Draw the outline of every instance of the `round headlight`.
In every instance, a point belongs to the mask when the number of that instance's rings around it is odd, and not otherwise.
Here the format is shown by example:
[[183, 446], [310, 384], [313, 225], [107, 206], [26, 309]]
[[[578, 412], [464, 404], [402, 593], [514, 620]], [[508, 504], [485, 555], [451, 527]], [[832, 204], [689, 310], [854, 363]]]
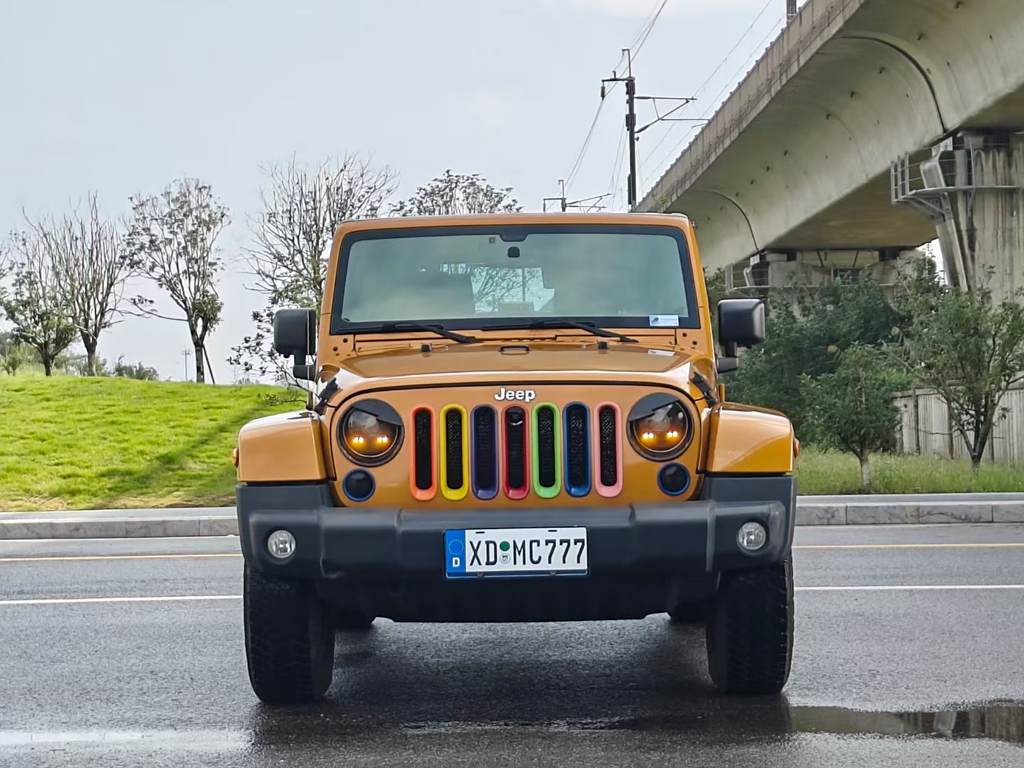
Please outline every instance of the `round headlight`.
[[390, 406], [380, 400], [365, 400], [353, 405], [342, 418], [339, 429], [339, 442], [346, 455], [355, 463], [366, 466], [375, 466], [385, 463], [393, 457], [400, 447], [403, 432], [401, 419], [396, 411]]
[[628, 436], [633, 447], [643, 456], [659, 461], [672, 459], [681, 454], [689, 443], [691, 434], [691, 423], [689, 415], [681, 401], [669, 395], [659, 393], [644, 397], [630, 411], [628, 423]]

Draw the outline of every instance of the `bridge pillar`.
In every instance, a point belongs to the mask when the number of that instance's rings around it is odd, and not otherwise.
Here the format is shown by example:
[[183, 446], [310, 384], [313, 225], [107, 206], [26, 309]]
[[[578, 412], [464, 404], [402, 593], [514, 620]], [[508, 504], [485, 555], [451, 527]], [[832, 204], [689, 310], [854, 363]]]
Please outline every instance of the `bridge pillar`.
[[1024, 289], [1024, 133], [1005, 130], [972, 130], [958, 133], [932, 149], [930, 157], [920, 161], [905, 158], [893, 167], [893, 202], [912, 205], [930, 216], [935, 223], [950, 283], [968, 291], [987, 284], [998, 301]]
[[823, 249], [810, 251], [795, 250], [762, 252], [727, 269], [726, 274], [726, 291], [754, 290], [764, 293], [777, 289], [795, 287], [821, 287], [837, 281], [854, 282], [866, 277], [886, 288], [894, 287], [902, 275], [909, 273], [915, 260], [926, 257], [919, 249], [892, 247], [854, 250]]

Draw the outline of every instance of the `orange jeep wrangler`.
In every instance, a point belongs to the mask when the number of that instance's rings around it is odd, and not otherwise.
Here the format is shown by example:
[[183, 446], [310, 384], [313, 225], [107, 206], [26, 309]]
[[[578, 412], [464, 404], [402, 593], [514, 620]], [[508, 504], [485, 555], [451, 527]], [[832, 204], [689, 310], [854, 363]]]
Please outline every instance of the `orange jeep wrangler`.
[[321, 312], [282, 309], [275, 317], [274, 347], [294, 359], [294, 375], [321, 385], [307, 410], [254, 420], [239, 433], [237, 511], [244, 559], [244, 624], [249, 676], [256, 694], [267, 703], [294, 703], [321, 698], [332, 681], [336, 629], [367, 628], [377, 616], [405, 622], [483, 622], [636, 619], [667, 611], [675, 620], [705, 622], [710, 677], [726, 693], [766, 693], [780, 691], [789, 676], [793, 634], [791, 549], [794, 515], [794, 434], [782, 414], [725, 402], [719, 373], [735, 367], [737, 350], [763, 340], [764, 306], [756, 299], [725, 300], [718, 304], [718, 351], [692, 224], [683, 215], [550, 215], [518, 214], [353, 221], [340, 225], [333, 242]]

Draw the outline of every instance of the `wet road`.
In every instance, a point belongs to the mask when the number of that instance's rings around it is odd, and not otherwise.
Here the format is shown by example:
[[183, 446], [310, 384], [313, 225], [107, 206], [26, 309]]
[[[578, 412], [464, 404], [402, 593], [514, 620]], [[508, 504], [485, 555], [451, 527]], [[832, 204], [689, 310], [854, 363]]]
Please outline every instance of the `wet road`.
[[233, 539], [0, 542], [0, 766], [127, 765], [473, 765], [587, 765], [942, 766], [1022, 766], [1024, 757], [1024, 526], [1018, 525], [806, 528], [796, 532], [797, 639], [791, 683], [781, 698], [737, 699], [716, 695], [707, 679], [701, 631], [670, 626], [663, 616], [636, 622], [535, 625], [399, 625], [379, 620], [369, 632], [340, 636], [334, 686], [323, 706], [292, 711], [259, 705], [247, 685], [241, 639], [240, 562]]

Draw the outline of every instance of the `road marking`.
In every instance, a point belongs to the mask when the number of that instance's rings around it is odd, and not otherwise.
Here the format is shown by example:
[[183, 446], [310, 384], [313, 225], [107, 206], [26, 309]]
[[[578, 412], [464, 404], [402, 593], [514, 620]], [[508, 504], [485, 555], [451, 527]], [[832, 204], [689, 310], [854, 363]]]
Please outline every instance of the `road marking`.
[[0, 563], [49, 562], [82, 561], [152, 560], [204, 559], [219, 558], [242, 558], [241, 553], [189, 553], [184, 554], [163, 554], [129, 555], [48, 556], [21, 556], [0, 558]]
[[90, 604], [121, 603], [183, 602], [194, 601], [214, 601], [237, 600], [243, 599], [241, 595], [179, 595], [175, 596], [148, 596], [114, 597], [64, 598], [45, 598], [0, 600], [0, 606], [37, 605]]
[[1024, 542], [987, 542], [985, 543], [917, 543], [895, 544], [845, 544], [793, 545], [793, 549], [800, 550], [846, 550], [887, 549], [973, 549], [996, 548], [1024, 548]]
[[[242, 595], [174, 595], [167, 596], [86, 597], [82, 598], [40, 598], [0, 600], [0, 606], [43, 605], [142, 603], [219, 601], [242, 600]], [[865, 585], [843, 586], [811, 586], [795, 587], [795, 592], [873, 592], [896, 591], [972, 591], [995, 590], [1007, 591], [1024, 590], [1024, 584], [975, 584], [973, 585]]]

